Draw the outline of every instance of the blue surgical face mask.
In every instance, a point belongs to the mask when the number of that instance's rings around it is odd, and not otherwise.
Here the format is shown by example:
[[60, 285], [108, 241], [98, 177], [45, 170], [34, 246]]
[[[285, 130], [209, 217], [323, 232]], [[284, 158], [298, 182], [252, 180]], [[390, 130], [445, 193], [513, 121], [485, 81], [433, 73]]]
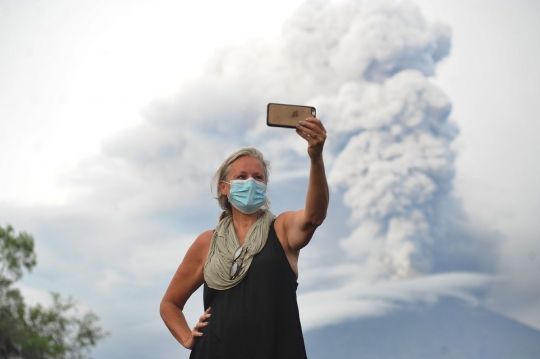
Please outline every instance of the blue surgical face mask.
[[266, 201], [266, 184], [257, 181], [252, 178], [245, 180], [233, 180], [229, 182], [231, 188], [230, 191], [229, 200], [232, 205], [241, 212], [246, 214], [250, 214], [255, 212], [263, 206]]

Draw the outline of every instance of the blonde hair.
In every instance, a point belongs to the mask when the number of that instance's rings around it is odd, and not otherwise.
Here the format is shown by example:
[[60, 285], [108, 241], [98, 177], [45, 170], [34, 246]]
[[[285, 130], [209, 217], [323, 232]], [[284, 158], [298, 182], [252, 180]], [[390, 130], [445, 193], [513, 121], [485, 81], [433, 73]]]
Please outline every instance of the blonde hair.
[[[245, 147], [236, 151], [227, 158], [221, 165], [214, 175], [211, 182], [211, 188], [216, 190], [216, 198], [220, 206], [225, 212], [219, 217], [221, 219], [228, 215], [232, 215], [232, 208], [227, 196], [222, 194], [219, 188], [220, 181], [225, 181], [230, 169], [231, 164], [239, 158], [242, 157], [247, 156], [255, 158], [259, 160], [263, 166], [266, 184], [269, 180], [270, 162], [264, 159], [263, 155], [256, 147]], [[264, 207], [269, 208], [270, 202], [267, 197]]]

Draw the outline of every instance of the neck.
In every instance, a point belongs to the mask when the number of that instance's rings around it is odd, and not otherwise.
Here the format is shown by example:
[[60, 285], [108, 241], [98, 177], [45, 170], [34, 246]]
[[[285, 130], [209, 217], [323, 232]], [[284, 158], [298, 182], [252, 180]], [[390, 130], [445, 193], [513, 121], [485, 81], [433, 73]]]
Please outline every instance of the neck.
[[260, 209], [255, 212], [251, 214], [246, 214], [239, 211], [233, 206], [232, 209], [232, 222], [239, 241], [242, 246], [245, 240], [245, 236], [256, 220], [261, 211]]
[[232, 211], [232, 220], [236, 228], [237, 225], [241, 227], [251, 227], [251, 226], [256, 220], [261, 211], [260, 209], [255, 212], [251, 214], [246, 214], [239, 211], [233, 206]]

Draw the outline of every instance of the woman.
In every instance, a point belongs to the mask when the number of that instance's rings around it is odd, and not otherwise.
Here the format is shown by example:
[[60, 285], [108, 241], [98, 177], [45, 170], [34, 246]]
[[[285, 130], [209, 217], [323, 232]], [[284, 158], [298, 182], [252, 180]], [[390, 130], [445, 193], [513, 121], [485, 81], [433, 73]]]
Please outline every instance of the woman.
[[[297, 125], [296, 133], [307, 141], [311, 166], [305, 208], [295, 212], [285, 212], [276, 217], [267, 209], [266, 190], [268, 179], [268, 164], [256, 148], [243, 148], [230, 156], [216, 173], [214, 180], [217, 184], [218, 201], [224, 210], [216, 229], [203, 232], [190, 247], [174, 276], [161, 302], [160, 313], [165, 323], [175, 338], [185, 347], [192, 350], [190, 358], [195, 359], [229, 358], [240, 359], [295, 359], [306, 358], [296, 299], [298, 268], [297, 264], [300, 250], [308, 244], [316, 229], [325, 219], [329, 198], [322, 154], [327, 132], [319, 119], [309, 118]], [[204, 283], [204, 312], [192, 330], [188, 325], [182, 311], [189, 297]]]

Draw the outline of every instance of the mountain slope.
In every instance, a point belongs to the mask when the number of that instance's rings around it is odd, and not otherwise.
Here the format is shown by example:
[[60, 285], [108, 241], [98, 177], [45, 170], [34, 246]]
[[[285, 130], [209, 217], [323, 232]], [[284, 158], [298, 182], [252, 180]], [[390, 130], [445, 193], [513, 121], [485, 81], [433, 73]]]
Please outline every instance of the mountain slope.
[[304, 333], [309, 359], [431, 359], [435, 358], [454, 359], [540, 359], [540, 331], [517, 322], [487, 309], [477, 306], [472, 306], [460, 300], [445, 298], [432, 305], [418, 305], [413, 308], [399, 310], [382, 317], [364, 318], [350, 322], [311, 330]]

